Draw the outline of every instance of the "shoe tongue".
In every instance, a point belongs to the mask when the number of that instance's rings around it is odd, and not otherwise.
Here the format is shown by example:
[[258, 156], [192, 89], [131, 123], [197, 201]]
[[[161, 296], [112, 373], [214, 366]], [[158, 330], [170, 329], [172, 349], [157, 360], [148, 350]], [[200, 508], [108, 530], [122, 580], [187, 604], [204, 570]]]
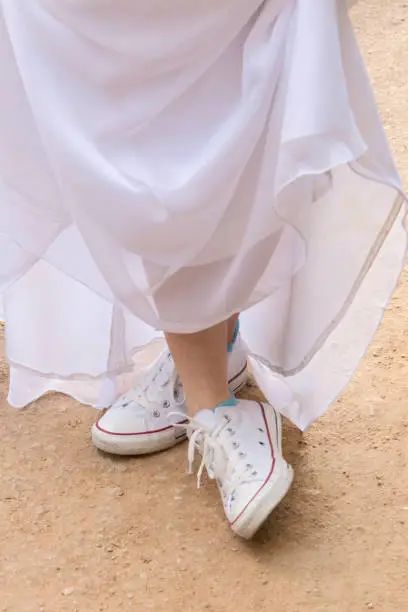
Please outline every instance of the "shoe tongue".
[[208, 431], [212, 431], [217, 423], [217, 418], [214, 412], [210, 410], [200, 410], [194, 417], [194, 424], [200, 428], [202, 428]]

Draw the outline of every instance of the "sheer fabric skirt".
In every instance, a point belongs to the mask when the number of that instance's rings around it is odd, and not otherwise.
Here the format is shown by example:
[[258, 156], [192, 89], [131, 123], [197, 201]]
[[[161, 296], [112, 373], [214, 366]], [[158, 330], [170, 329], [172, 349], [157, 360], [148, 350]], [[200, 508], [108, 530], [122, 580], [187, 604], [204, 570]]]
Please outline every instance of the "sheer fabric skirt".
[[161, 330], [186, 333], [204, 329], [240, 311], [243, 335], [249, 346], [254, 376], [269, 400], [303, 429], [325, 411], [350, 378], [372, 338], [401, 271], [406, 250], [405, 201], [343, 0], [140, 0], [30, 1], [0, 0], [0, 69], [3, 81], [0, 102], [0, 286], [11, 375], [9, 402], [20, 408], [52, 389], [99, 407], [107, 406], [135, 379], [144, 349], [161, 336]]

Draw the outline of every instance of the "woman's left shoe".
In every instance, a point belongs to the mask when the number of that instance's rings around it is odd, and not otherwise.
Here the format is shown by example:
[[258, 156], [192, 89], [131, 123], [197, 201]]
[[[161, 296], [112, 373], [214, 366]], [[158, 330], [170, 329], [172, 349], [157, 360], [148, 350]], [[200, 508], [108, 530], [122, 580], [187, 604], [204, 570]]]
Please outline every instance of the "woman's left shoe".
[[[158, 358], [147, 369], [137, 383], [135, 387], [116, 401], [114, 405], [101, 416], [92, 428], [92, 441], [97, 448], [108, 453], [122, 455], [141, 455], [166, 450], [185, 440], [186, 431], [176, 425], [187, 420], [187, 408], [184, 397], [184, 390], [177, 373], [176, 367], [169, 350], [165, 349]], [[239, 391], [246, 383], [248, 378], [247, 367], [248, 348], [239, 333], [228, 352], [228, 372], [229, 386], [232, 393]], [[174, 412], [178, 413], [176, 419], [170, 414]]]
[[227, 519], [232, 530], [242, 538], [250, 539], [287, 493], [293, 480], [293, 469], [282, 456], [282, 427], [280, 414], [270, 405], [255, 401], [239, 400], [235, 407], [219, 407], [213, 410], [201, 410], [191, 421], [188, 427], [189, 439], [189, 464], [191, 472], [196, 450], [203, 456], [197, 477], [199, 486], [204, 466], [210, 478], [216, 479]]

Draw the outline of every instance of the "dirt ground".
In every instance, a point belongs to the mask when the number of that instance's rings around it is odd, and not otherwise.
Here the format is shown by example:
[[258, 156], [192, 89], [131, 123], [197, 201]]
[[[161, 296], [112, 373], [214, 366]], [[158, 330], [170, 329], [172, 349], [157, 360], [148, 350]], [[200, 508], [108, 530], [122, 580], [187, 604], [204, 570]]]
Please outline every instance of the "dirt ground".
[[[342, 399], [304, 437], [292, 427], [286, 426], [286, 455], [297, 471], [293, 489], [252, 543], [241, 542], [228, 531], [216, 489], [210, 484], [198, 492], [185, 469], [186, 449], [182, 446], [169, 453], [142, 459], [119, 460], [100, 455], [90, 444], [89, 430], [96, 413], [62, 396], [47, 396], [22, 413], [6, 406], [7, 368], [4, 360], [0, 366], [0, 612], [86, 612], [140, 610], [203, 612], [275, 611], [280, 612], [394, 612], [408, 610], [408, 279], [405, 275], [388, 311], [381, 330], [358, 375]], [[353, 15], [375, 88], [382, 115], [405, 182], [408, 177], [408, 4], [403, 0], [361, 0]]]

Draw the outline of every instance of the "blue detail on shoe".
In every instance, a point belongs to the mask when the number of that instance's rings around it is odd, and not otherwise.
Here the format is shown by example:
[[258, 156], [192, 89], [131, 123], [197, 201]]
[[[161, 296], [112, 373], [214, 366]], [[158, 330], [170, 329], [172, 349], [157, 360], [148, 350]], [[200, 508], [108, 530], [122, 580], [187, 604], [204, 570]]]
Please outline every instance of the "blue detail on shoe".
[[230, 395], [232, 396], [227, 400], [217, 405], [217, 407], [213, 409], [215, 411], [217, 408], [222, 407], [233, 407], [237, 405], [237, 401], [234, 395]]
[[231, 342], [227, 344], [227, 352], [230, 353], [232, 352], [239, 333], [240, 328], [240, 324], [239, 319], [238, 317], [237, 322], [235, 328], [233, 337]]

